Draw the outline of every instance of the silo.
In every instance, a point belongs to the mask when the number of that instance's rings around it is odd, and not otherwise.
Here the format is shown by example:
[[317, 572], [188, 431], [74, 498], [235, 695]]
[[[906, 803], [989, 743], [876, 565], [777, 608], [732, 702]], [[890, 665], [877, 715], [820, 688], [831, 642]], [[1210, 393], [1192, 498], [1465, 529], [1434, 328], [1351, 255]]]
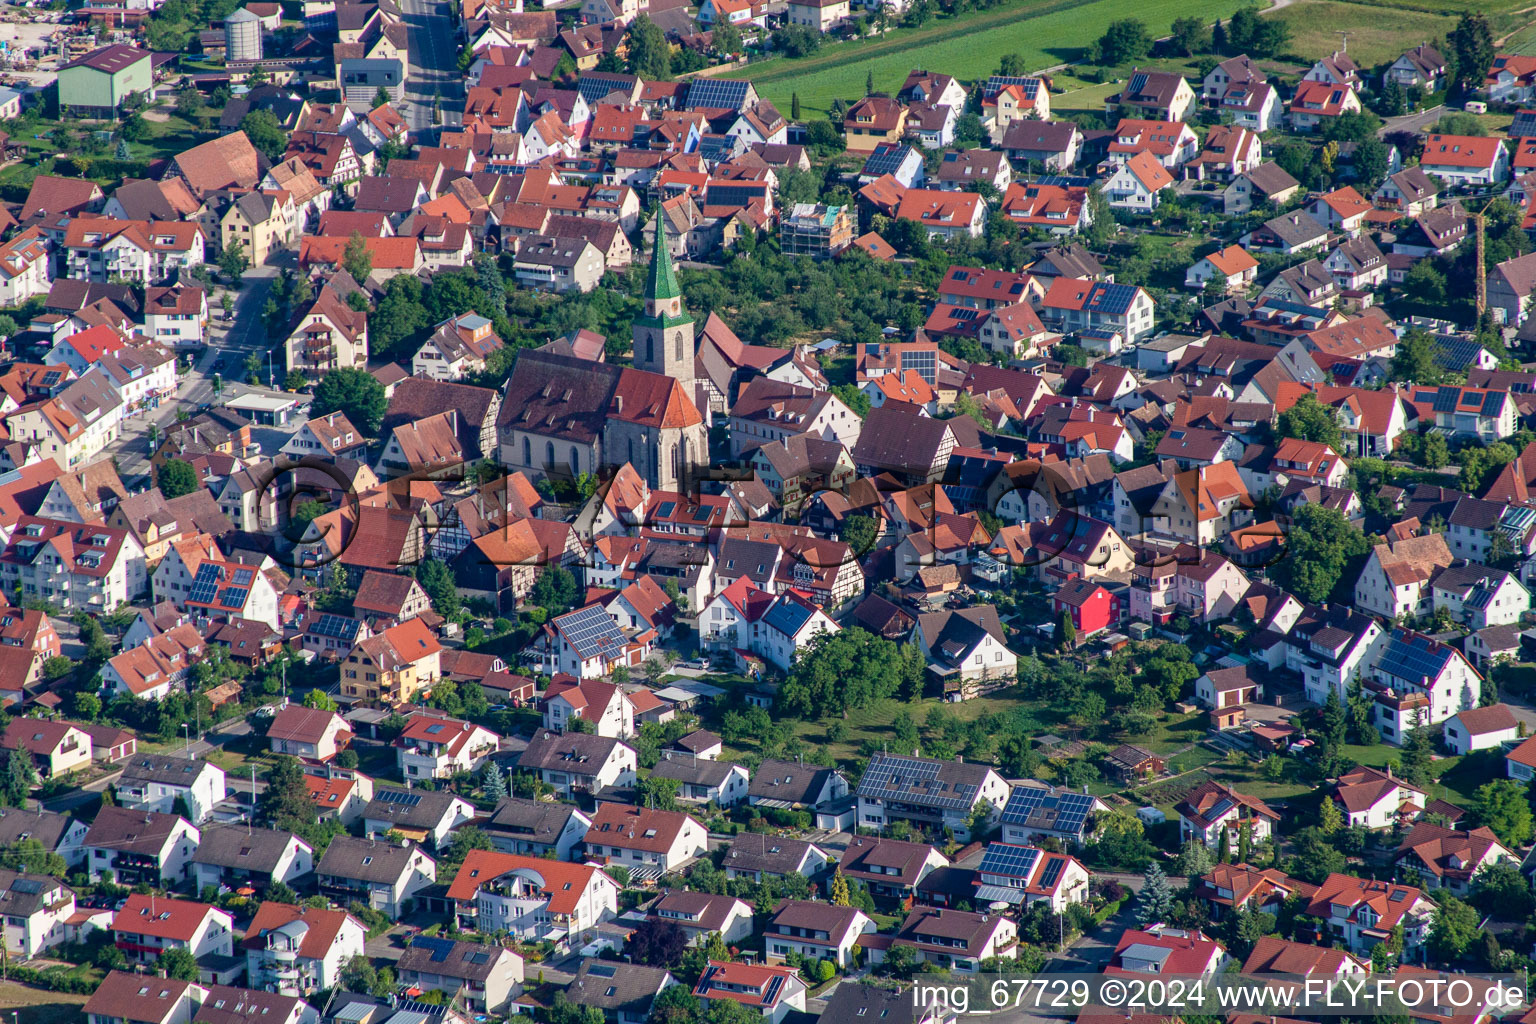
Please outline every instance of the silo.
[[259, 17], [244, 8], [239, 8], [225, 19], [224, 28], [227, 54], [226, 61], [241, 61], [258, 60], [262, 59], [262, 31]]

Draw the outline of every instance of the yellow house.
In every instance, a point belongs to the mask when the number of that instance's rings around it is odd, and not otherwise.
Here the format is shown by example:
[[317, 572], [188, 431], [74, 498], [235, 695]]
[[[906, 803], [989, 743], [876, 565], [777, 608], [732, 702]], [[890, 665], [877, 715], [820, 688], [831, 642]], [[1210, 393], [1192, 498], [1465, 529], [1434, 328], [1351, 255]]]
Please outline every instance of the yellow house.
[[41, 778], [45, 780], [61, 777], [73, 771], [91, 767], [93, 746], [90, 736], [80, 729], [67, 723], [37, 719], [13, 718], [0, 737], [0, 749], [20, 750], [31, 758]]
[[363, 641], [354, 647], [341, 667], [341, 685], [343, 694], [365, 700], [387, 702], [412, 702], [421, 691], [428, 691], [440, 674], [440, 646], [435, 636], [420, 619], [411, 619]]
[[220, 220], [219, 231], [221, 247], [227, 248], [238, 240], [251, 264], [259, 266], [275, 251], [292, 246], [297, 236], [297, 215], [293, 198], [285, 192], [263, 190], [245, 193], [230, 205]]
[[1047, 121], [1051, 119], [1049, 91], [1040, 79], [1027, 79], [1007, 86], [996, 94], [995, 129], [1000, 134], [1015, 122], [1032, 118]]

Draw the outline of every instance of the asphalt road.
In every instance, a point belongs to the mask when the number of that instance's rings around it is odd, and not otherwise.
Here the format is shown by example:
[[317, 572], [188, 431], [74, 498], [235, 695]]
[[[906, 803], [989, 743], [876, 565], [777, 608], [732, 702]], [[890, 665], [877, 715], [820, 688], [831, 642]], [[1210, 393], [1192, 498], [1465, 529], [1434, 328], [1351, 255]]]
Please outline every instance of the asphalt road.
[[251, 351], [267, 351], [266, 333], [261, 323], [261, 313], [279, 270], [274, 266], [262, 266], [248, 270], [234, 307], [233, 324], [226, 327], [221, 312], [212, 311], [207, 346], [193, 369], [181, 377], [175, 400], [163, 403], [148, 414], [124, 422], [121, 437], [112, 447], [112, 454], [117, 458], [120, 473], [126, 480], [149, 473], [148, 459], [151, 449], [148, 434], [152, 423], [161, 435], [175, 421], [178, 409], [192, 411], [204, 404], [211, 404], [215, 398], [212, 367], [223, 354], [226, 367], [237, 372]]
[[1424, 132], [1450, 110], [1443, 105], [1438, 105], [1420, 112], [1386, 119], [1383, 128], [1378, 131], [1378, 136], [1384, 138], [1389, 134], [1403, 131]]
[[460, 122], [464, 94], [463, 77], [457, 66], [457, 47], [454, 24], [446, 4], [435, 0], [404, 0], [403, 7], [407, 29], [409, 62], [406, 86], [406, 119], [413, 132], [432, 128], [432, 106], [438, 104], [442, 124], [456, 124]]

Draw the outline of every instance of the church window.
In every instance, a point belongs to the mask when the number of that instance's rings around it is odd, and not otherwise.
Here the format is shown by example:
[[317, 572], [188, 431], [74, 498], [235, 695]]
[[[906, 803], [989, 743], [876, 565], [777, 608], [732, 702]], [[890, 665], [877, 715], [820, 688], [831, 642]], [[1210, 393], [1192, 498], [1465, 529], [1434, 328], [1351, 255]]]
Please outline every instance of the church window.
[[546, 471], [552, 469], [555, 465], [555, 454], [552, 442], [546, 442]]
[[646, 337], [646, 360], [648, 364], [653, 363], [655, 358], [654, 347], [654, 337], [649, 335]]
[[684, 358], [683, 345], [683, 333], [679, 331], [675, 333], [674, 355], [674, 359], [681, 360]]
[[628, 454], [627, 461], [632, 467], [635, 461], [634, 444], [633, 438], [629, 438], [627, 442]]
[[579, 455], [577, 447], [573, 445], [570, 449], [569, 458], [571, 472], [574, 474], [578, 473], [580, 469], [579, 462]]
[[522, 462], [524, 466], [532, 466], [531, 453], [531, 444], [529, 438], [525, 437], [522, 440]]
[[672, 472], [675, 480], [681, 481], [682, 475], [680, 448], [679, 444], [674, 444], [671, 451], [672, 467]]

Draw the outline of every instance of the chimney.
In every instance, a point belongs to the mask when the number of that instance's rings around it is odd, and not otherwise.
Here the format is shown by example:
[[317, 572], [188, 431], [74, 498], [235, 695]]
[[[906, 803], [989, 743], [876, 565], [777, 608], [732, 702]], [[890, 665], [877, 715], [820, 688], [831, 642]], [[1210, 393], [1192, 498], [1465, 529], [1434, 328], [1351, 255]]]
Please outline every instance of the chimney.
[[623, 410], [623, 398], [622, 394], [617, 394], [614, 396], [615, 410], [616, 413], [622, 414]]

